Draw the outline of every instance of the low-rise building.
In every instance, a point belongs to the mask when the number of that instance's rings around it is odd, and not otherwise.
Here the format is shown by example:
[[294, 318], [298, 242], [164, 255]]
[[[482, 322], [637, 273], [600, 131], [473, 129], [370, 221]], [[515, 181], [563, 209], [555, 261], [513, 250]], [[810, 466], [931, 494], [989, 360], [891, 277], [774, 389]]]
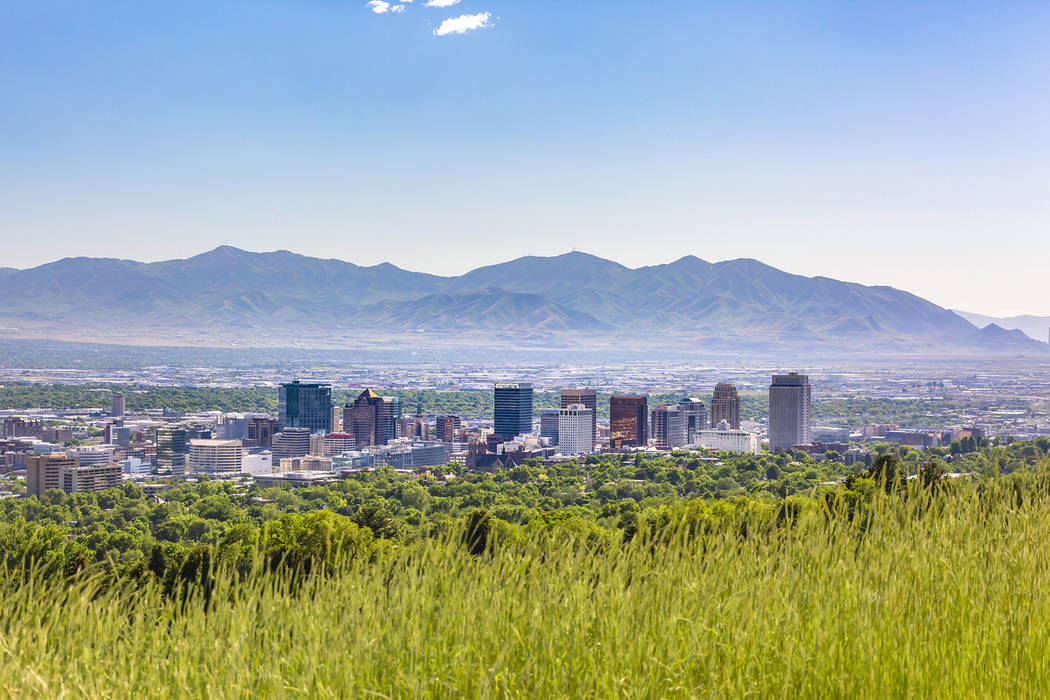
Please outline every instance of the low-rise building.
[[67, 493], [79, 493], [96, 492], [121, 486], [123, 469], [120, 464], [112, 462], [108, 463], [61, 467], [59, 476], [61, 489]]
[[708, 449], [740, 453], [760, 454], [760, 447], [758, 435], [748, 431], [731, 428], [727, 419], [722, 419], [717, 428], [698, 431], [697, 438], [698, 446]]
[[242, 472], [243, 452], [242, 440], [192, 439], [190, 443], [189, 466], [191, 472], [198, 474], [229, 474]]

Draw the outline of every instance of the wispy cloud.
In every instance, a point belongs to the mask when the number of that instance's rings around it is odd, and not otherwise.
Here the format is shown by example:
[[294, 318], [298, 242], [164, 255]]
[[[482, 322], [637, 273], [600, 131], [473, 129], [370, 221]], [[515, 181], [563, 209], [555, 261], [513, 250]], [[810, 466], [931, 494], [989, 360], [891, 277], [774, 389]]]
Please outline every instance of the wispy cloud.
[[453, 6], [457, 4], [462, 0], [428, 0], [425, 4], [425, 6], [430, 7], [444, 8]]
[[391, 12], [400, 13], [404, 12], [405, 8], [405, 4], [397, 4], [390, 7]]
[[390, 3], [383, 0], [369, 0], [367, 4], [375, 14], [381, 14], [387, 13], [391, 7]]
[[484, 28], [491, 26], [489, 22], [491, 15], [488, 11], [471, 15], [465, 14], [458, 17], [445, 19], [438, 28], [433, 31], [434, 36], [444, 36], [450, 34], [462, 34], [468, 31]]

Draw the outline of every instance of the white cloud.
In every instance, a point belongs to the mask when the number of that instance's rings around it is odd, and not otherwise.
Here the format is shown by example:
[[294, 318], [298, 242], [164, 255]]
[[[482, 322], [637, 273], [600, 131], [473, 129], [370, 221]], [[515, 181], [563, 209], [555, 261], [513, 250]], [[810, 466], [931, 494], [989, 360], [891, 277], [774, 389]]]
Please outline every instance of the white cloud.
[[405, 8], [405, 4], [397, 4], [390, 7], [391, 11], [396, 13], [400, 13], [404, 12]]
[[390, 3], [383, 0], [369, 0], [367, 4], [375, 14], [384, 14], [390, 10]]
[[458, 4], [461, 0], [429, 0], [425, 4], [425, 6], [430, 7], [446, 8]]
[[481, 12], [481, 13], [470, 15], [465, 14], [458, 17], [445, 19], [438, 28], [433, 31], [434, 36], [443, 36], [454, 33], [458, 34], [462, 34], [469, 31], [492, 26], [488, 23], [492, 15], [488, 12]]

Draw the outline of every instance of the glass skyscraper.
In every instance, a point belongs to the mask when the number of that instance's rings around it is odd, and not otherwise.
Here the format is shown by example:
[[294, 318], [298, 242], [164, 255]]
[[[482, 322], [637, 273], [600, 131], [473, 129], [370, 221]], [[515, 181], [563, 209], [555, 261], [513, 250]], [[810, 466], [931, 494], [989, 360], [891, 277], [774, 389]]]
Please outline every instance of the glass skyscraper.
[[643, 447], [647, 444], [648, 430], [648, 419], [647, 398], [642, 396], [611, 396], [610, 401], [610, 445], [616, 449], [622, 449], [628, 447]]
[[525, 382], [501, 382], [494, 385], [494, 434], [508, 439], [532, 433], [533, 403], [533, 387], [531, 383]]
[[309, 429], [313, 433], [322, 433], [327, 434], [331, 432], [331, 386], [327, 384], [306, 384], [295, 381], [280, 385], [279, 400], [279, 425], [281, 429], [292, 427]]

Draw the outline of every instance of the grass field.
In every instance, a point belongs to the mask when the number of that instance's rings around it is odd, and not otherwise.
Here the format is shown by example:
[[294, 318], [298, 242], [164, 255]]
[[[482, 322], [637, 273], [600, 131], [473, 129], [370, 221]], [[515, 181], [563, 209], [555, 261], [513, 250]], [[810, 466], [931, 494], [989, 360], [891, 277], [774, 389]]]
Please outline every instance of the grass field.
[[247, 583], [219, 580], [208, 613], [198, 600], [181, 607], [153, 586], [98, 594], [95, 580], [68, 585], [38, 580], [15, 583], [7, 573], [0, 596], [0, 695], [12, 697], [342, 697], [441, 698], [462, 697], [1021, 697], [1050, 695], [1050, 498], [1033, 491], [1020, 500], [1012, 489], [991, 483], [987, 493], [971, 484], [946, 497], [877, 499], [870, 517], [849, 518], [809, 509], [787, 528], [742, 521], [724, 530], [657, 543], [643, 541], [593, 545], [566, 535], [499, 544], [482, 556], [471, 556], [455, 536], [411, 542], [375, 562], [357, 562], [335, 576], [314, 575], [297, 591], [261, 572]]

